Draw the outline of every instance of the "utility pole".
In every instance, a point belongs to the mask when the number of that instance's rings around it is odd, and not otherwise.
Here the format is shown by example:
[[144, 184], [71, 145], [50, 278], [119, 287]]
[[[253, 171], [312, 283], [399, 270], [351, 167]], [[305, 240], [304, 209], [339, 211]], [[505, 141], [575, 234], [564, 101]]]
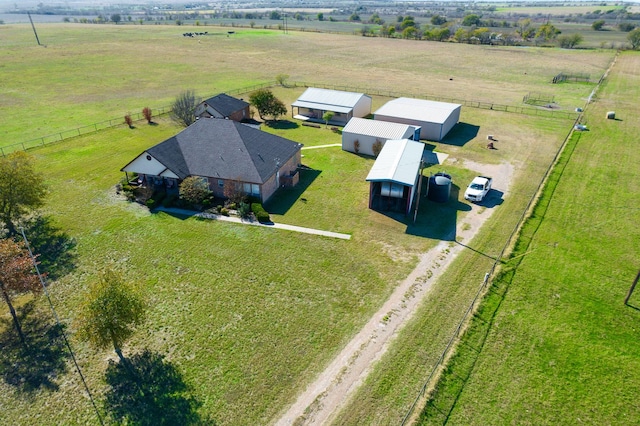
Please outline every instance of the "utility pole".
[[28, 12], [28, 16], [32, 27], [37, 41], [38, 45], [41, 46], [41, 44], [38, 37], [34, 24], [32, 18], [30, 14], [30, 12]]

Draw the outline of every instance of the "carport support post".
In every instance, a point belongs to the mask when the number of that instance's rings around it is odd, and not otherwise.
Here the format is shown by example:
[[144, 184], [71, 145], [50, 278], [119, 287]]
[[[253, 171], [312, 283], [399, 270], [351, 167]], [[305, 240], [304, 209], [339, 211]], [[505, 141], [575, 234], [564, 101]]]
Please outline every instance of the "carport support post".
[[625, 299], [624, 304], [627, 305], [630, 298], [637, 284], [640, 279], [640, 270], [639, 270], [637, 275], [632, 284]]

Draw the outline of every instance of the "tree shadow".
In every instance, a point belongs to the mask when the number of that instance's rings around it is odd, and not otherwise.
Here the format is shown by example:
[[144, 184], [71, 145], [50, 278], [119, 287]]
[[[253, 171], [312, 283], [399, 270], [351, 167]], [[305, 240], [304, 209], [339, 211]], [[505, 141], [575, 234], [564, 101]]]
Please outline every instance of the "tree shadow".
[[38, 215], [27, 220], [23, 225], [25, 234], [33, 253], [38, 256], [39, 269], [48, 276], [49, 279], [55, 280], [69, 273], [75, 269], [75, 264], [77, 255], [75, 251], [76, 241], [54, 225], [51, 217]]
[[297, 170], [300, 175], [298, 184], [294, 187], [281, 188], [265, 205], [265, 209], [270, 213], [284, 215], [293, 205], [297, 201], [306, 202], [307, 200], [301, 197], [306, 190], [321, 173], [323, 171], [310, 168], [305, 166], [302, 166]]
[[59, 376], [67, 371], [67, 360], [69, 356], [64, 340], [64, 326], [57, 324], [52, 324], [51, 320], [42, 312], [36, 310], [34, 301], [30, 301], [16, 310], [27, 342], [27, 347], [22, 343], [11, 319], [0, 318], [0, 326], [2, 330], [0, 334], [0, 377], [9, 385], [13, 387], [19, 392], [29, 394], [40, 389], [54, 391], [58, 389], [58, 385], [54, 380]]
[[476, 125], [468, 124], [470, 123], [458, 122], [453, 128], [440, 143], [444, 144], [458, 146], [462, 147], [467, 143], [477, 137], [480, 127]]
[[154, 426], [167, 425], [185, 425], [216, 424], [212, 419], [204, 419], [198, 414], [197, 410], [202, 404], [191, 395], [189, 387], [184, 381], [179, 371], [169, 362], [164, 360], [164, 356], [145, 349], [144, 351], [131, 356], [123, 361], [110, 361], [104, 376], [109, 388], [106, 394], [105, 406], [115, 421], [129, 424]]
[[299, 127], [299, 124], [288, 120], [270, 120], [265, 122], [266, 125], [274, 129], [286, 130], [295, 129]]

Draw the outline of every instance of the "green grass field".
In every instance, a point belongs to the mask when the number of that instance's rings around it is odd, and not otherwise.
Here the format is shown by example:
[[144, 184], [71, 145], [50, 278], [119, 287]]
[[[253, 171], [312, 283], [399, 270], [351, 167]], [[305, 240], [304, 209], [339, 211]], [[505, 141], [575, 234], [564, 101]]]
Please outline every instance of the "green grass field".
[[[640, 414], [636, 400], [639, 388], [636, 378], [640, 363], [638, 321], [640, 317], [640, 298], [636, 292], [628, 307], [622, 303], [638, 270], [637, 258], [640, 236], [637, 225], [640, 215], [634, 201], [638, 192], [638, 157], [635, 141], [639, 123], [634, 118], [637, 110], [639, 55], [631, 53], [621, 56], [586, 115], [591, 131], [575, 134], [569, 143], [531, 219], [527, 222], [513, 256], [496, 280], [423, 415], [421, 424], [636, 424]], [[605, 120], [605, 111], [616, 110], [618, 120]]]
[[[155, 127], [136, 122], [137, 129], [118, 127], [31, 150], [51, 189], [44, 212], [77, 241], [77, 269], [51, 285], [52, 299], [69, 331], [81, 367], [106, 419], [111, 411], [102, 405], [106, 394], [105, 372], [111, 351], [96, 352], [74, 337], [77, 308], [89, 283], [108, 265], [139, 286], [149, 303], [148, 319], [124, 351], [128, 355], [147, 348], [176, 370], [197, 415], [223, 424], [265, 424], [276, 418], [365, 322], [413, 267], [418, 254], [434, 246], [467, 212], [456, 198], [442, 206], [426, 203], [414, 226], [367, 209], [366, 175], [373, 161], [344, 152], [338, 147], [303, 151], [303, 163], [313, 169], [302, 176], [302, 186], [282, 194], [268, 205], [274, 221], [350, 233], [350, 241], [155, 214], [116, 196], [113, 188], [122, 175], [118, 170], [143, 150], [180, 130], [163, 116]], [[0, 93], [0, 112], [5, 118], [0, 127], [8, 139], [24, 140], [110, 118], [148, 106], [167, 105], [179, 91], [192, 88], [205, 95], [272, 80], [278, 73], [288, 73], [292, 80], [362, 87], [383, 87], [396, 92], [488, 100], [518, 106], [527, 92], [552, 92], [562, 109], [571, 111], [585, 103], [593, 84], [550, 84], [551, 76], [569, 69], [601, 76], [612, 55], [610, 51], [573, 52], [554, 49], [514, 49], [317, 34], [289, 34], [255, 30], [194, 40], [180, 36], [187, 28], [58, 25], [44, 26], [41, 36], [48, 48], [32, 46], [28, 26], [0, 26], [7, 90]], [[465, 108], [460, 121], [476, 133], [453, 133], [448, 142], [431, 144], [454, 159], [445, 167], [456, 183], [455, 197], [473, 175], [462, 162], [511, 163], [516, 170], [509, 194], [481, 234], [472, 243], [474, 251], [461, 256], [448, 275], [435, 286], [424, 305], [338, 420], [339, 424], [394, 423], [403, 416], [475, 290], [490, 260], [500, 249], [570, 127], [572, 121]], [[67, 358], [67, 370], [51, 378], [59, 387], [28, 392], [0, 380], [0, 419], [13, 424], [83, 424], [95, 422], [95, 415]], [[264, 129], [311, 146], [341, 142], [339, 135], [326, 128], [292, 127]], [[288, 105], [303, 89], [275, 88], [276, 95]], [[497, 134], [501, 145], [494, 153], [485, 149], [487, 134]], [[373, 60], [366, 52], [379, 51], [381, 60]], [[375, 97], [374, 108], [386, 99]]]

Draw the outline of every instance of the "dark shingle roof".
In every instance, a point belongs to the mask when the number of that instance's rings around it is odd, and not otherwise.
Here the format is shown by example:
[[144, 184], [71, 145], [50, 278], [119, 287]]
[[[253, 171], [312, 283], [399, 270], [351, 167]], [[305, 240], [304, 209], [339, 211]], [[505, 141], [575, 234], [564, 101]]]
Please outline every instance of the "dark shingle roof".
[[225, 119], [204, 118], [198, 120], [178, 134], [146, 151], [172, 171], [181, 179], [191, 176], [198, 176], [233, 180], [261, 184], [266, 182], [278, 168], [296, 154], [303, 145], [298, 143], [248, 126], [234, 121]]
[[205, 100], [204, 102], [226, 117], [228, 117], [235, 112], [245, 109], [250, 104], [242, 100], [238, 99], [222, 93], [220, 94]]

